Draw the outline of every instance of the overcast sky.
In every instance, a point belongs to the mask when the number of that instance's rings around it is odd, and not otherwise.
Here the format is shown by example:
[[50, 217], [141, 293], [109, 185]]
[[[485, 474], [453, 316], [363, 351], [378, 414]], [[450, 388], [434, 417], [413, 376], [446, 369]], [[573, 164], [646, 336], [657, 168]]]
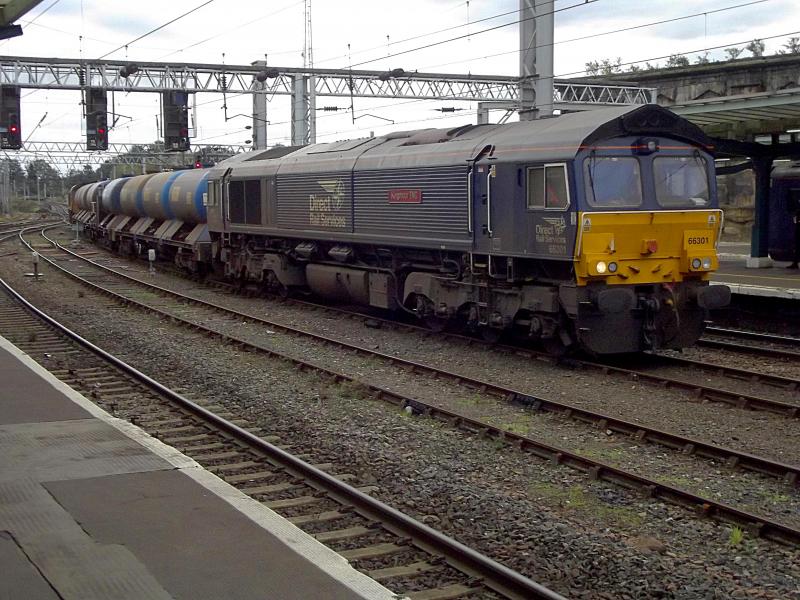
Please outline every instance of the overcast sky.
[[[480, 30], [516, 21], [519, 0], [312, 0], [314, 62], [317, 67], [381, 69], [398, 68], [449, 73], [518, 74], [518, 27], [514, 24], [483, 34]], [[725, 46], [800, 30], [800, 3], [795, 0], [768, 0], [722, 12], [715, 10], [747, 4], [749, 0], [556, 0], [555, 76], [579, 73], [587, 61], [619, 57], [625, 63], [715, 46]], [[303, 2], [292, 0], [217, 0], [164, 29], [108, 56], [115, 59], [186, 62], [245, 64], [266, 58], [275, 66], [302, 66]], [[0, 43], [1, 55], [96, 59], [202, 3], [195, 0], [45, 0], [21, 20], [25, 35]], [[318, 114], [318, 142], [349, 138], [398, 129], [459, 125], [475, 121], [474, 103], [355, 99], [356, 114], [362, 116], [353, 125], [350, 114]], [[46, 111], [47, 117], [31, 139], [43, 141], [80, 141], [82, 124], [78, 92], [45, 91], [23, 92], [23, 134], [27, 137]], [[160, 136], [156, 129], [157, 95], [116, 93], [116, 111], [124, 116], [111, 133], [111, 142], [151, 142]], [[241, 143], [251, 138], [246, 117], [224, 121], [219, 94], [200, 94], [195, 143]], [[289, 143], [289, 98], [277, 97], [269, 104], [269, 142]], [[228, 98], [229, 115], [252, 112], [250, 96]], [[703, 15], [621, 33], [599, 36], [604, 32], [698, 13]], [[470, 33], [470, 37], [393, 57], [387, 55]], [[766, 39], [767, 55], [778, 51], [787, 38]], [[319, 98], [318, 105], [349, 106], [345, 98]], [[444, 115], [434, 109], [452, 106], [464, 107], [462, 112]], [[711, 58], [723, 56], [721, 50], [711, 53]], [[449, 31], [427, 35], [449, 27]]]

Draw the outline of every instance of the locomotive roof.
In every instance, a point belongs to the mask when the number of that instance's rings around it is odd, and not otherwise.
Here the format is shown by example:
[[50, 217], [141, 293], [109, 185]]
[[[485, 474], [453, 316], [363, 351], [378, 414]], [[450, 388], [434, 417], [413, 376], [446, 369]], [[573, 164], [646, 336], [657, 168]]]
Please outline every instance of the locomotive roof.
[[657, 105], [615, 107], [567, 114], [557, 117], [499, 125], [469, 125], [447, 129], [430, 129], [396, 132], [373, 138], [365, 138], [297, 147], [280, 147], [238, 155], [220, 163], [212, 170], [212, 177], [219, 177], [230, 167], [234, 176], [258, 176], [295, 173], [330, 172], [353, 169], [382, 169], [424, 167], [464, 164], [476, 157], [489, 147], [492, 156], [499, 161], [560, 161], [572, 159], [582, 147], [610, 138], [625, 135], [666, 135], [709, 147], [710, 142], [699, 128], [677, 115]]

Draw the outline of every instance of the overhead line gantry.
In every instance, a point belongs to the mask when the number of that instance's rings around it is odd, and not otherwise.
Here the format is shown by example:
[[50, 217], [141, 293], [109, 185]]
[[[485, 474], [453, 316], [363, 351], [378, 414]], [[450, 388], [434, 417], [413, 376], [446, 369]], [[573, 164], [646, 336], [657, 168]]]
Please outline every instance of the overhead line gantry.
[[[519, 106], [519, 76], [428, 73], [412, 72], [396, 69], [389, 71], [309, 68], [268, 66], [260, 62], [249, 65], [228, 65], [205, 63], [140, 62], [0, 56], [0, 84], [35, 89], [81, 90], [93, 88], [124, 92], [169, 92], [251, 94], [254, 98], [254, 124], [256, 147], [266, 141], [265, 132], [266, 122], [265, 107], [267, 98], [278, 95], [291, 95], [294, 112], [292, 142], [296, 144], [308, 143], [309, 124], [302, 114], [309, 101], [309, 82], [313, 83], [316, 96], [472, 101], [507, 107]], [[654, 89], [633, 85], [572, 82], [568, 80], [555, 80], [553, 87], [553, 110], [585, 110], [604, 105], [641, 104], [655, 101]]]

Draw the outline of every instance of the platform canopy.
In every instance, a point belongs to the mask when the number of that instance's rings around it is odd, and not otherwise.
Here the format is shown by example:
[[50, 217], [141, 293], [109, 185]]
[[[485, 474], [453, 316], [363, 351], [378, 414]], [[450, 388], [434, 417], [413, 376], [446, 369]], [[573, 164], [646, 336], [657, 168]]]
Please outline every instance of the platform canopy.
[[21, 35], [22, 31], [20, 26], [13, 23], [43, 1], [41, 0], [0, 0], [0, 39], [5, 39]]
[[749, 134], [758, 134], [767, 131], [783, 131], [800, 129], [800, 87], [792, 87], [780, 90], [735, 96], [728, 96], [696, 100], [669, 106], [672, 111], [699, 125], [709, 133], [742, 139]]

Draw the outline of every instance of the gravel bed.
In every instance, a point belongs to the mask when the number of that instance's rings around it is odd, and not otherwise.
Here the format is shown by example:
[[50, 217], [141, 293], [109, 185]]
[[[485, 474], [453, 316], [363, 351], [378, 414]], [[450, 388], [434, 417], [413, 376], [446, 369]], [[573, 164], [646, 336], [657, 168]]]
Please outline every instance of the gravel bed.
[[[277, 331], [272, 331], [259, 325], [250, 325], [245, 321], [216, 316], [196, 307], [186, 306], [175, 312], [194, 322], [199, 322], [281, 352], [333, 368], [338, 371], [426, 401], [546, 442], [715, 499], [792, 524], [800, 526], [800, 495], [780, 481], [747, 473], [734, 474], [713, 461], [695, 459], [653, 444], [639, 445], [625, 436], [613, 436], [593, 428], [546, 414], [537, 414], [447, 382], [411, 373], [380, 360], [368, 358]], [[141, 291], [137, 296], [141, 301], [160, 304], [164, 301]], [[292, 492], [285, 492], [276, 498], [294, 497]]]
[[[365, 327], [363, 320], [352, 320], [326, 311], [269, 300], [241, 298], [168, 275], [159, 274], [146, 278], [162, 286], [284, 324], [296, 326], [355, 344], [504, 385], [530, 394], [561, 401], [658, 428], [667, 428], [681, 434], [789, 463], [800, 463], [800, 434], [792, 421], [767, 413], [737, 409], [720, 403], [699, 404], [690, 392], [660, 388], [649, 384], [632, 382], [613, 375], [604, 376], [594, 371], [570, 370], [520, 356], [490, 353], [483, 347], [470, 347], [458, 341], [423, 334]], [[295, 356], [343, 370], [349, 365], [356, 365], [348, 373], [358, 377], [363, 377], [365, 359], [276, 332], [268, 335], [256, 335], [256, 341]], [[731, 387], [791, 401], [791, 395], [775, 387], [721, 378]], [[400, 371], [375, 360], [367, 370], [372, 382], [394, 381]], [[135, 276], [145, 275], [145, 266], [102, 253], [113, 266], [124, 266]], [[416, 376], [396, 380], [402, 391], [415, 391], [420, 378]], [[231, 331], [240, 334], [263, 331], [260, 326], [249, 328], [241, 323], [241, 327]], [[706, 373], [694, 372], [693, 376], [714, 384], [713, 377]], [[752, 357], [742, 367], [759, 369]], [[435, 397], [451, 387], [440, 385]], [[692, 378], [683, 371], [682, 378]], [[793, 400], [800, 404], [795, 393]]]
[[[637, 359], [632, 359], [627, 368], [646, 370], [648, 374], [660, 375], [669, 378], [710, 386], [740, 394], [757, 396], [800, 406], [800, 378], [797, 379], [798, 386], [795, 390], [779, 385], [755, 382], [750, 379], [737, 378], [720, 374], [714, 370], [713, 365], [706, 368], [661, 363], [657, 356], [645, 355]], [[702, 360], [708, 364], [730, 367], [735, 366], [718, 360], [713, 361], [706, 355]], [[751, 364], [743, 368], [761, 373], [765, 373], [764, 369], [759, 369], [757, 365]], [[686, 353], [664, 352], [664, 354], [687, 358]]]
[[733, 367], [747, 369], [796, 379], [800, 379], [800, 363], [792, 358], [768, 357], [727, 350], [697, 347], [683, 350], [683, 356], [693, 359], [727, 365]]
[[[216, 401], [284, 440], [293, 440], [318, 462], [332, 462], [342, 471], [355, 473], [361, 482], [379, 484], [377, 496], [573, 598], [800, 598], [800, 571], [794, 551], [731, 532], [730, 528], [698, 519], [686, 510], [657, 503], [603, 484], [593, 483], [567, 469], [556, 467], [483, 439], [463, 434], [426, 419], [411, 418], [378, 402], [358, 397], [345, 386], [331, 386], [311, 374], [301, 373], [273, 360], [210, 343], [206, 338], [126, 310], [106, 311], [111, 304], [48, 272], [44, 281], [33, 284], [18, 276], [23, 269], [11, 259], [2, 261], [3, 274], [28, 289], [32, 298], [84, 335], [170, 385], [183, 385], [190, 378], [197, 395]], [[146, 337], [130, 335], [145, 328], [150, 332]]]

